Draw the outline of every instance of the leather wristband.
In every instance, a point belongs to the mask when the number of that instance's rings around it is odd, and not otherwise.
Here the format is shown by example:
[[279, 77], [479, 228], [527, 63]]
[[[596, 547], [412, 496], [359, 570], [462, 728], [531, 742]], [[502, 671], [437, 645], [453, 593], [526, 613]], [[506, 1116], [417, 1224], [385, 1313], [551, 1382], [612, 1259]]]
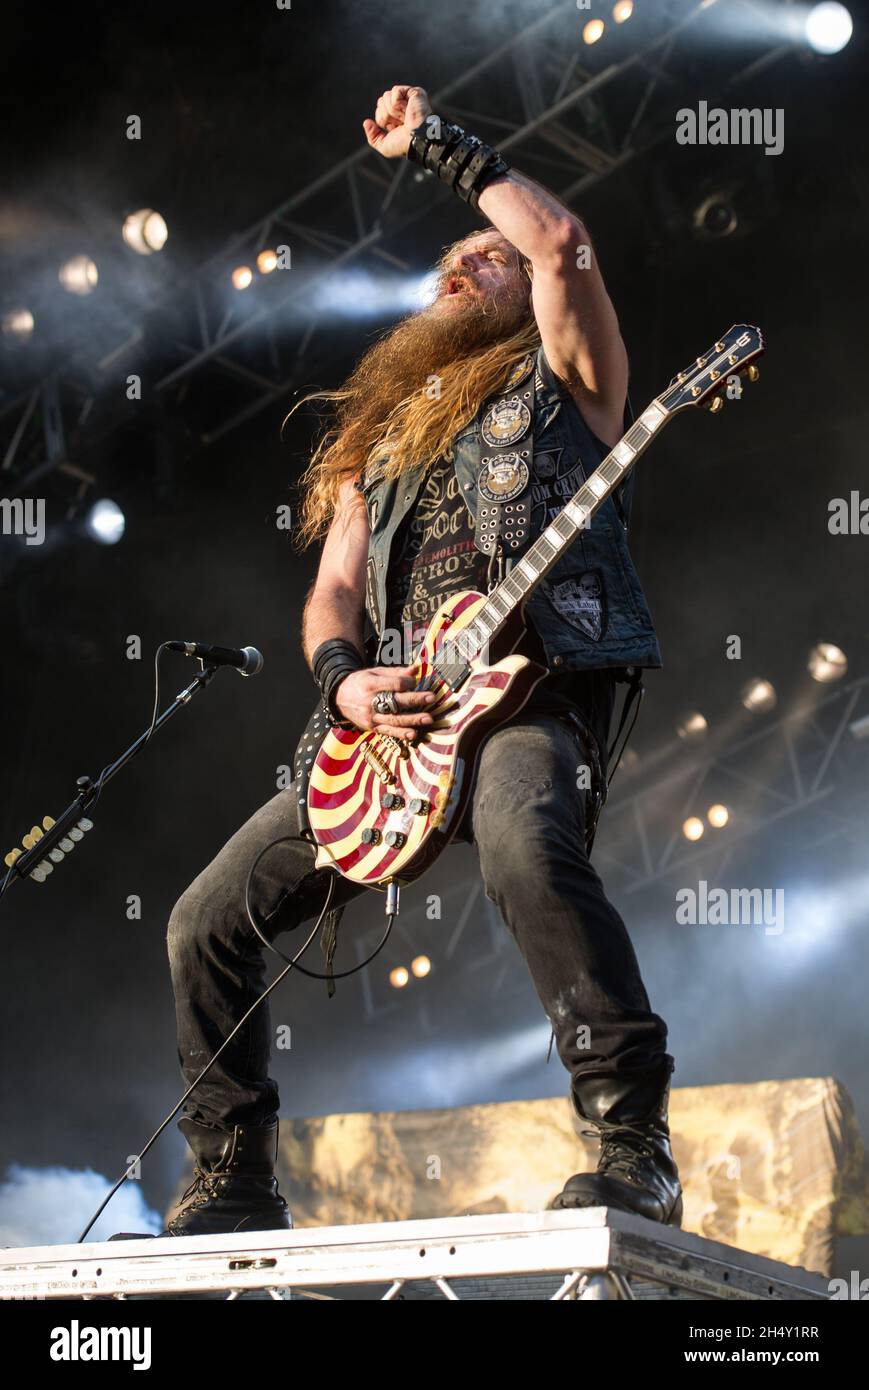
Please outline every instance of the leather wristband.
[[511, 166], [496, 150], [462, 128], [435, 115], [429, 115], [423, 123], [413, 131], [407, 154], [408, 160], [433, 172], [476, 211], [481, 192], [490, 182], [508, 172]]
[[321, 690], [324, 707], [333, 722], [340, 722], [344, 719], [334, 703], [339, 684], [350, 674], [365, 667], [366, 663], [354, 644], [347, 639], [335, 638], [320, 644], [313, 654], [311, 664], [314, 677]]

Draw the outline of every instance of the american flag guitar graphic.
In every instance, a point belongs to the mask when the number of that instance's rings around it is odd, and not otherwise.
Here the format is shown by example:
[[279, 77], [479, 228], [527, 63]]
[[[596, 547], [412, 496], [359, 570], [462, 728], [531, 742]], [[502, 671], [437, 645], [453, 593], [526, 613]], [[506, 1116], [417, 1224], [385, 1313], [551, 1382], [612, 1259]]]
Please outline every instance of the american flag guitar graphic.
[[735, 325], [684, 371], [652, 402], [506, 576], [487, 596], [470, 590], [454, 594], [438, 609], [416, 654], [417, 689], [433, 690], [441, 697], [429, 708], [435, 720], [412, 741], [340, 726], [328, 729], [311, 766], [307, 788], [307, 817], [317, 847], [316, 868], [332, 867], [350, 880], [375, 887], [412, 882], [430, 866], [454, 834], [471, 797], [478, 752], [487, 735], [519, 711], [547, 670], [513, 651], [524, 632], [523, 608], [527, 597], [583, 529], [671, 417], [692, 405], [720, 410], [729, 381], [739, 375], [756, 379], [755, 359], [764, 353], [761, 332], [750, 325]]

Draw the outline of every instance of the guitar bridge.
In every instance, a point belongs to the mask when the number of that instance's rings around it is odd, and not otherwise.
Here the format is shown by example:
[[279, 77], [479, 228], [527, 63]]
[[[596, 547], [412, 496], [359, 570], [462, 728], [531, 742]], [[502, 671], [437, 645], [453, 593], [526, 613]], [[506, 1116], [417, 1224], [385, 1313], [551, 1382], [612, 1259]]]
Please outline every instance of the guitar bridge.
[[362, 756], [366, 761], [383, 781], [389, 784], [395, 782], [395, 776], [388, 766], [375, 750], [369, 744], [362, 747]]

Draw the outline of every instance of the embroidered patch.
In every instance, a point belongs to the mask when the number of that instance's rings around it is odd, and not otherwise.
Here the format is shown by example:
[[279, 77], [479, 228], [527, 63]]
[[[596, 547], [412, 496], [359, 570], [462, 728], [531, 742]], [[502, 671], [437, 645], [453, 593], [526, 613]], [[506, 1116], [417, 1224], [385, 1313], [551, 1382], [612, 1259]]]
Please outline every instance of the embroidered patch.
[[600, 640], [606, 628], [607, 620], [606, 596], [600, 571], [587, 571], [581, 575], [567, 579], [556, 584], [544, 583], [545, 592], [560, 616], [594, 642]]

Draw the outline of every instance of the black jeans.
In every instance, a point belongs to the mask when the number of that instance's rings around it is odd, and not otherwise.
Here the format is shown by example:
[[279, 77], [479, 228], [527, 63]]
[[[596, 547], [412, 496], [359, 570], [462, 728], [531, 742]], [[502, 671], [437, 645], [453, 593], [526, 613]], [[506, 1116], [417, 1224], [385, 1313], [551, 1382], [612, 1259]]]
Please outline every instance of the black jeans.
[[[487, 896], [496, 903], [525, 960], [538, 995], [553, 1029], [558, 1053], [571, 1078], [657, 1069], [668, 1058], [666, 1024], [650, 1007], [629, 935], [584, 851], [584, 819], [588, 792], [577, 787], [579, 767], [587, 761], [581, 736], [558, 715], [522, 715], [490, 736], [481, 750], [470, 820]], [[293, 786], [277, 794], [248, 820], [183, 894], [170, 916], [168, 942], [177, 1013], [179, 1058], [189, 1085], [262, 990], [265, 971], [264, 948], [249, 923], [244, 906], [244, 884], [253, 859], [272, 839], [297, 833], [296, 798]], [[269, 1078], [270, 1024], [266, 1002], [254, 1014], [188, 1102], [187, 1113], [204, 1123], [221, 1127], [268, 1124], [276, 1117], [280, 1100], [275, 1082]], [[318, 915], [325, 901], [328, 870], [313, 870], [314, 847], [302, 841], [277, 846], [262, 858], [250, 892], [253, 906], [270, 939]], [[333, 890], [332, 907], [345, 903], [366, 890], [340, 877]]]

